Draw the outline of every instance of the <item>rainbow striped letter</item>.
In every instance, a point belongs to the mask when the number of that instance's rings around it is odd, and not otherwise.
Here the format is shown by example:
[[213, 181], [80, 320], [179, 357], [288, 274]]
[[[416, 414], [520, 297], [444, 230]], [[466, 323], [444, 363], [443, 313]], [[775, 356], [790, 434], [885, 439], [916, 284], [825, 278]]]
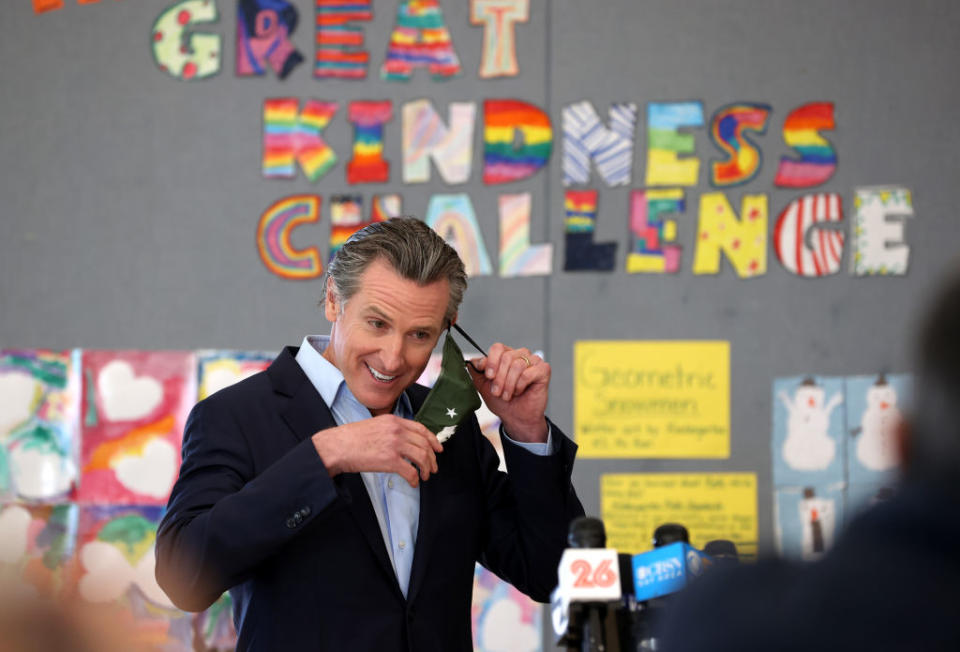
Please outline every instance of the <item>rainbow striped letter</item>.
[[267, 178], [292, 178], [296, 176], [295, 160], [309, 180], [315, 182], [335, 164], [337, 158], [334, 152], [320, 136], [338, 108], [337, 102], [306, 101], [303, 111], [299, 113], [299, 100], [295, 98], [279, 98], [264, 100], [264, 113], [262, 175]]
[[457, 251], [463, 261], [468, 276], [488, 275], [492, 273], [492, 267], [469, 195], [465, 194], [433, 195], [428, 206], [425, 222], [443, 237], [445, 241]]
[[565, 222], [565, 243], [566, 247], [564, 265], [564, 271], [582, 271], [586, 270], [605, 271], [613, 271], [617, 243], [593, 243], [593, 234], [598, 211], [598, 192], [594, 190], [577, 191], [569, 190], [565, 192], [566, 217]]
[[257, 233], [257, 246], [262, 261], [271, 272], [285, 279], [311, 279], [319, 277], [323, 271], [319, 251], [314, 246], [304, 250], [294, 250], [290, 240], [291, 233], [298, 225], [319, 221], [321, 197], [314, 195], [295, 195], [277, 201], [264, 212], [259, 223]]
[[470, 19], [472, 25], [483, 25], [483, 49], [479, 76], [484, 79], [496, 77], [511, 77], [519, 74], [515, 48], [515, 23], [529, 21], [529, 0], [471, 0]]
[[700, 160], [694, 156], [679, 160], [678, 154], [691, 154], [696, 150], [693, 134], [681, 134], [678, 130], [684, 127], [702, 127], [704, 123], [703, 104], [698, 101], [673, 103], [648, 103], [648, 150], [646, 176], [646, 185], [653, 186], [695, 186], [698, 179]]
[[219, 72], [221, 64], [221, 36], [214, 34], [186, 33], [187, 28], [199, 23], [216, 21], [218, 17], [215, 3], [204, 0], [184, 0], [173, 5], [163, 12], [154, 23], [152, 33], [154, 60], [161, 70], [180, 80], [200, 80], [214, 75]]
[[702, 194], [700, 200], [699, 225], [693, 270], [695, 274], [717, 274], [720, 268], [721, 251], [725, 254], [739, 277], [744, 278], [756, 277], [766, 273], [767, 230], [767, 195], [745, 195], [742, 200], [743, 221], [739, 220], [723, 192]]
[[499, 199], [500, 225], [500, 277], [509, 277], [543, 275], [550, 275], [552, 266], [553, 248], [552, 242], [530, 246], [531, 193], [501, 195]]
[[392, 32], [385, 61], [381, 69], [382, 79], [394, 81], [408, 81], [415, 68], [427, 67], [434, 80], [441, 81], [461, 74], [461, 66], [445, 24], [438, 0], [402, 0], [398, 4], [396, 25]]
[[353, 148], [353, 156], [347, 165], [347, 180], [349, 184], [387, 182], [389, 178], [389, 164], [383, 157], [383, 124], [392, 118], [392, 103], [388, 101], [352, 101], [349, 106], [349, 121], [356, 127]]
[[449, 105], [450, 129], [445, 126], [429, 100], [423, 99], [406, 103], [403, 108], [403, 182], [408, 183], [423, 183], [430, 179], [429, 159], [432, 158], [440, 174], [447, 184], [465, 183], [470, 176], [476, 105], [471, 102], [454, 102]]
[[822, 129], [833, 130], [835, 126], [833, 104], [826, 102], [815, 102], [797, 108], [788, 115], [783, 128], [784, 140], [787, 145], [797, 150], [800, 156], [799, 160], [782, 157], [773, 183], [778, 187], [801, 188], [814, 187], [825, 182], [834, 174], [837, 164], [836, 152], [831, 144], [817, 132]]
[[[489, 185], [512, 182], [530, 177], [546, 164], [552, 149], [552, 128], [549, 116], [539, 108], [522, 101], [506, 99], [502, 100], [488, 100], [484, 102], [484, 163], [483, 182]], [[517, 142], [517, 135], [522, 136], [522, 142]]]
[[728, 156], [726, 161], [712, 161], [710, 182], [715, 187], [729, 187], [746, 183], [754, 178], [761, 167], [762, 155], [760, 151], [747, 137], [745, 132], [749, 131], [764, 134], [771, 111], [771, 107], [763, 104], [731, 104], [720, 108], [714, 114], [711, 121], [711, 137], [716, 146]]
[[588, 183], [590, 178], [590, 160], [594, 163], [601, 177], [609, 186], [626, 185], [630, 183], [632, 171], [633, 145], [637, 107], [632, 103], [614, 103], [609, 110], [611, 129], [606, 128], [601, 122], [592, 104], [587, 100], [564, 107], [562, 114], [564, 139], [563, 152], [563, 185], [568, 186], [574, 183]]
[[800, 276], [816, 277], [834, 274], [840, 271], [844, 242], [844, 233], [839, 230], [829, 230], [822, 227], [829, 223], [837, 224], [843, 220], [842, 199], [838, 193], [822, 193], [803, 196], [790, 202], [778, 217], [774, 230], [774, 248], [777, 257], [785, 269]]
[[682, 213], [686, 210], [683, 189], [669, 189], [657, 190], [653, 189], [644, 191], [631, 191], [631, 202], [630, 228], [632, 235], [631, 247], [627, 254], [626, 269], [628, 273], [650, 272], [657, 273], [675, 273], [679, 271], [681, 247], [677, 245], [668, 245], [664, 243], [676, 241], [677, 232], [676, 221], [662, 218], [663, 214]]
[[349, 237], [359, 230], [375, 222], [380, 222], [401, 214], [401, 196], [396, 193], [386, 195], [374, 195], [370, 219], [365, 221], [362, 215], [363, 211], [363, 201], [361, 195], [339, 195], [331, 197], [331, 229], [329, 259], [333, 258]]
[[372, 0], [316, 0], [316, 57], [313, 77], [320, 78], [362, 79], [366, 77], [369, 58], [369, 52], [363, 49], [364, 36], [362, 28], [349, 24], [355, 21], [372, 21]]

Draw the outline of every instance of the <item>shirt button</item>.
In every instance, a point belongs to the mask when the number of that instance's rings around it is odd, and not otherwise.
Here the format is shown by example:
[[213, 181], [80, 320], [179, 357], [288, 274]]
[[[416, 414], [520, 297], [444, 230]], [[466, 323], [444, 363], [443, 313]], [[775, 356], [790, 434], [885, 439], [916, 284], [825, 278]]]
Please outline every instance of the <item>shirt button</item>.
[[387, 485], [388, 489], [393, 489], [393, 479], [391, 478], [392, 479], [388, 479]]
[[398, 545], [401, 550], [404, 550], [406, 545], [404, 541], [400, 541]]

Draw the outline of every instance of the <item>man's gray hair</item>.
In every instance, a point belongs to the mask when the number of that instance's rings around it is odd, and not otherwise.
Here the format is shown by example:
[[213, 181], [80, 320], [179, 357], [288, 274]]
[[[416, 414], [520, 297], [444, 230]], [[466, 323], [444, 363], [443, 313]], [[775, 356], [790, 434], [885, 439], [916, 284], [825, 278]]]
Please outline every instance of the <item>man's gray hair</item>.
[[332, 279], [334, 291], [340, 303], [346, 303], [359, 289], [360, 277], [374, 260], [383, 259], [402, 277], [423, 286], [444, 279], [449, 280], [450, 296], [445, 316], [446, 321], [452, 320], [458, 309], [467, 286], [467, 277], [463, 263], [457, 252], [440, 237], [433, 229], [417, 218], [404, 216], [373, 223], [354, 233], [337, 252], [329, 264], [323, 280], [323, 292], [322, 305], [326, 299], [328, 279]]

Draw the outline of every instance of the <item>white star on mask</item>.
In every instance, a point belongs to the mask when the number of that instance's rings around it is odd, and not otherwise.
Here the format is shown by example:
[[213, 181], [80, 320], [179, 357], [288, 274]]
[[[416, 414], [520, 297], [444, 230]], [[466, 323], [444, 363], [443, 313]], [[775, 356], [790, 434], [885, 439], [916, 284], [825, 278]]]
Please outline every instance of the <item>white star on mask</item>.
[[457, 411], [453, 408], [448, 408], [446, 411], [448, 417], [453, 418], [457, 417]]

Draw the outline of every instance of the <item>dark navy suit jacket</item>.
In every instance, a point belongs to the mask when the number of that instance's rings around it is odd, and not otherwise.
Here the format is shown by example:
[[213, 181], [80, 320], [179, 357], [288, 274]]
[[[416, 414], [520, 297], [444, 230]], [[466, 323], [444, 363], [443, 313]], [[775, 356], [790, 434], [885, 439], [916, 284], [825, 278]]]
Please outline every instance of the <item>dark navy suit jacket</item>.
[[[361, 475], [352, 472], [330, 477], [310, 439], [315, 432], [336, 425], [331, 413], [295, 360], [296, 349], [288, 348], [264, 371], [197, 403], [188, 420], [183, 443], [183, 463], [158, 532], [156, 574], [159, 583], [178, 607], [195, 612], [206, 608], [228, 588], [234, 598], [240, 650], [417, 650], [446, 652], [471, 650], [471, 597], [474, 563], [478, 561], [538, 601], [549, 601], [570, 520], [584, 512], [569, 479], [577, 447], [553, 425], [557, 453], [543, 458], [504, 441], [508, 475], [497, 471], [498, 457], [473, 417], [463, 422], [438, 457], [439, 472], [421, 485], [419, 527], [407, 599], [401, 592]], [[407, 390], [415, 412], [426, 396], [427, 389], [416, 385]]]

